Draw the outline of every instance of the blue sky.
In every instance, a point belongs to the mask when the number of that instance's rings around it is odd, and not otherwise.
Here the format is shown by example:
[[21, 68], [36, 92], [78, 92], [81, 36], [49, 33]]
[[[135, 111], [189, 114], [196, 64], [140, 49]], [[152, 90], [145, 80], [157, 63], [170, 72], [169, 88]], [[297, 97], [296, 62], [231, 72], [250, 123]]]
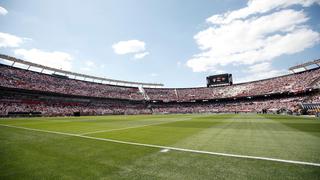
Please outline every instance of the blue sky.
[[166, 87], [182, 87], [205, 86], [205, 76], [224, 72], [232, 73], [235, 82], [240, 82], [270, 77], [286, 73], [289, 67], [306, 61], [320, 58], [320, 0], [281, 0], [277, 1], [263, 0], [228, 0], [224, 1], [212, 0], [141, 0], [137, 1], [129, 0], [50, 0], [29, 0], [25, 1], [11, 0], [0, 0], [0, 46], [0, 52], [6, 54], [46, 65], [103, 77], [132, 81], [164, 83]]

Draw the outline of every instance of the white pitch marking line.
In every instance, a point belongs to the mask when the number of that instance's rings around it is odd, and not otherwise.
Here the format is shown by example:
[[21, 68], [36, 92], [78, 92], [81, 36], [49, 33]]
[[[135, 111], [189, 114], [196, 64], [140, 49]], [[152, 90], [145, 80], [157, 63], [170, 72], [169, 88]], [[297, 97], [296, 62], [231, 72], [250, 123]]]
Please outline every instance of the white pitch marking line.
[[109, 132], [123, 130], [137, 128], [150, 126], [164, 124], [176, 122], [189, 120], [192, 118], [186, 118], [184, 119], [183, 119], [175, 121], [171, 121], [167, 122], [169, 121], [163, 122], [150, 124], [135, 126], [120, 128], [114, 129], [104, 130], [89, 132], [83, 133], [78, 135], [87, 135], [92, 134], [105, 132]]
[[75, 137], [79, 137], [88, 139], [97, 140], [116, 143], [132, 145], [140, 146], [149, 147], [153, 148], [166, 149], [184, 152], [188, 152], [195, 153], [213, 155], [229, 157], [241, 158], [258, 160], [262, 160], [269, 161], [286, 163], [303, 165], [316, 166], [320, 167], [320, 164], [318, 163], [307, 162], [291, 160], [278, 159], [274, 158], [262, 157], [243, 155], [231, 154], [214, 152], [197, 150], [187, 149], [174, 147], [157, 145], [149, 144], [137, 143], [133, 142], [129, 142], [117, 140], [103, 138], [93, 137], [76, 134], [52, 131], [36, 129], [22, 127], [9, 125], [0, 124], [0, 126], [27, 130], [32, 131], [49, 133], [63, 135]]
[[159, 152], [164, 153], [169, 152], [171, 150], [169, 149], [163, 149]]

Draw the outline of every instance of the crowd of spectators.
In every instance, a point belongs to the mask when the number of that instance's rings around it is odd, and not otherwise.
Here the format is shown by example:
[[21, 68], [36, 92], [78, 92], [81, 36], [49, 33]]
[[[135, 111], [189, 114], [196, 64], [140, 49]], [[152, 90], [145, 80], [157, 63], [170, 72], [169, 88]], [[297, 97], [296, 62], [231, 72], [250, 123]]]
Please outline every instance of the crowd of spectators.
[[[34, 94], [41, 92], [62, 94], [70, 96], [69, 100], [63, 98], [49, 97], [45, 100], [40, 98], [14, 96], [8, 97], [0, 95], [0, 116], [5, 116], [11, 112], [39, 112], [44, 115], [51, 116], [64, 115], [72, 115], [78, 112], [85, 115], [122, 114], [139, 114], [162, 113], [193, 113], [236, 112], [260, 112], [264, 109], [271, 111], [282, 109], [294, 111], [299, 103], [304, 102], [309, 103], [320, 102], [320, 97], [319, 93], [311, 96], [295, 96], [283, 98], [266, 98], [262, 100], [250, 100], [251, 97], [269, 95], [288, 92], [295, 93], [299, 93], [307, 91], [311, 89], [320, 89], [320, 68], [293, 74], [257, 81], [220, 87], [206, 88], [208, 87], [194, 88], [142, 88], [117, 86], [65, 78], [17, 68], [4, 65], [0, 65], [0, 87], [28, 90], [32, 90]], [[250, 99], [245, 100], [237, 100], [238, 97], [247, 97]], [[135, 100], [136, 104], [130, 104], [128, 100]], [[210, 103], [202, 100], [218, 100]], [[219, 101], [223, 98], [232, 101]], [[101, 100], [89, 100], [93, 98], [97, 98]]]
[[64, 94], [95, 97], [112, 98], [124, 99], [133, 100], [142, 100], [143, 96], [137, 87], [126, 87], [109, 85], [84, 81], [65, 78], [58, 78], [60, 77], [45, 74], [17, 68], [3, 65], [0, 65], [0, 86], [4, 87], [24, 89], [58, 93]]
[[26, 97], [13, 96], [9, 97], [0, 97], [0, 116], [5, 116], [9, 113], [22, 112], [39, 112], [43, 115], [48, 116], [71, 116], [78, 112], [82, 115], [96, 115], [119, 114], [148, 114], [187, 113], [228, 113], [251, 112], [261, 112], [265, 109], [269, 112], [275, 112], [282, 109], [287, 111], [296, 112], [300, 103], [304, 102], [307, 103], [313, 103], [320, 102], [320, 94], [318, 93], [311, 96], [298, 96], [294, 97], [252, 100], [242, 100], [214, 102], [199, 102], [177, 103], [136, 103], [132, 104], [127, 102], [119, 101], [88, 100], [87, 102], [79, 100], [72, 102], [72, 98], [66, 101], [56, 100], [51, 101], [47, 100], [41, 96], [37, 99]]
[[45, 116], [72, 116], [76, 113], [80, 113], [82, 115], [97, 115], [120, 114], [146, 114], [150, 113], [150, 110], [146, 108], [144, 104], [130, 104], [125, 102], [115, 101], [94, 101], [90, 100], [87, 102], [70, 102], [71, 98], [69, 101], [59, 100], [54, 100], [50, 101], [48, 100], [44, 100], [40, 95], [37, 99], [29, 97], [23, 97], [19, 96], [13, 97], [0, 97], [0, 116], [6, 116], [10, 113], [14, 114], [17, 113], [26, 113], [24, 114], [33, 113], [38, 113]]
[[294, 97], [296, 98], [290, 98], [270, 100], [248, 101], [230, 102], [208, 103], [201, 103], [167, 104], [159, 104], [153, 106], [153, 113], [221, 113], [223, 112], [228, 113], [251, 112], [262, 112], [263, 108], [270, 112], [275, 112], [279, 110], [284, 109], [290, 111], [295, 111], [298, 107], [299, 102], [301, 102], [304, 98], [300, 98]]
[[168, 113], [205, 113], [238, 112], [260, 112], [264, 109], [268, 109], [270, 111], [275, 111], [281, 109], [287, 109], [293, 111], [301, 100], [300, 98], [287, 98], [289, 99], [284, 99], [261, 101], [240, 102], [216, 103], [203, 103], [171, 104], [164, 104], [164, 103], [147, 106], [139, 105], [125, 106], [120, 104], [116, 105], [104, 104], [97, 105], [97, 104], [69, 103], [31, 102], [23, 101], [7, 102], [1, 101], [0, 104], [0, 115], [3, 116], [7, 115], [10, 112], [39, 112], [43, 115], [50, 116], [72, 116], [75, 112], [79, 112], [83, 115], [95, 115], [118, 114], [142, 114], [159, 113], [163, 114]]
[[207, 87], [195, 88], [144, 88], [143, 93], [136, 87], [127, 87], [111, 85], [64, 78], [16, 68], [3, 65], [0, 65], [0, 86], [5, 87], [25, 89], [59, 93], [73, 95], [96, 97], [111, 98], [133, 100], [160, 100], [165, 102], [176, 101], [187, 101], [208, 99], [232, 98], [254, 96], [278, 93], [291, 92], [295, 93], [304, 91], [313, 86], [320, 87], [320, 68], [299, 73], [282, 76], [264, 80], [239, 84], [228, 86], [208, 88]]
[[[287, 75], [259, 81], [236, 84], [229, 86], [218, 87], [210, 88], [203, 87], [199, 88], [189, 88], [167, 89], [146, 89], [146, 93], [149, 95], [150, 99], [170, 101], [174, 100], [183, 101], [187, 101], [208, 99], [231, 98], [254, 96], [271, 94], [289, 92], [294, 93], [306, 91], [310, 88], [320, 88], [320, 68], [316, 69], [299, 73]], [[157, 93], [157, 91], [160, 92], [162, 93]]]

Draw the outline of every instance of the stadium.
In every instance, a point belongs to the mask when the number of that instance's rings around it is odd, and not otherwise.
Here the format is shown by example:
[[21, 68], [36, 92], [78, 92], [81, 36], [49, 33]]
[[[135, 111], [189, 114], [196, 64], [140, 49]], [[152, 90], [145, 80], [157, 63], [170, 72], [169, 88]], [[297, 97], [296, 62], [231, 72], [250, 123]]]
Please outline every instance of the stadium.
[[[236, 68], [229, 71], [217, 71], [213, 69], [224, 65], [211, 63], [205, 68], [211, 68], [210, 75], [202, 77], [207, 81], [200, 86], [169, 87], [161, 83], [147, 83], [145, 79], [133, 81], [93, 75], [80, 68], [66, 68], [68, 60], [63, 62], [61, 68], [56, 66], [63, 53], [49, 53], [38, 50], [29, 50], [38, 53], [35, 61], [25, 49], [13, 49], [18, 46], [10, 44], [14, 36], [8, 39], [0, 33], [0, 110], [0, 179], [320, 179], [320, 59], [303, 59], [293, 65], [287, 62], [285, 72], [269, 69], [264, 70], [248, 63], [241, 63], [242, 56], [238, 55], [237, 60], [229, 64]], [[241, 22], [232, 16], [233, 12], [239, 17], [247, 11], [244, 7], [239, 14], [235, 10], [206, 20], [217, 23], [208, 29]], [[298, 1], [291, 4], [289, 2], [276, 4], [264, 12], [279, 13], [274, 11], [286, 11], [285, 13], [297, 10], [279, 10], [294, 6], [319, 8], [319, 1]], [[236, 69], [241, 67], [255, 73], [259, 71], [267, 72], [268, 76], [260, 76], [243, 82], [233, 81], [241, 75]], [[281, 32], [268, 30], [261, 26], [262, 31], [279, 34], [268, 38], [268, 43], [275, 39], [288, 32], [307, 27], [302, 24], [295, 26], [288, 23], [287, 26], [279, 26]], [[150, 54], [145, 48], [141, 51], [127, 53], [119, 50], [115, 47], [125, 41], [112, 45], [115, 54], [121, 55], [126, 54], [133, 55], [136, 60]], [[186, 62], [197, 70], [208, 62], [203, 60], [211, 52], [198, 59], [199, 53]], [[318, 32], [313, 33], [317, 35], [313, 53], [309, 52], [310, 56], [318, 53], [320, 36]], [[244, 21], [248, 24], [260, 18], [266, 23], [268, 17], [257, 17]], [[247, 8], [254, 8], [256, 0], [248, 1]], [[0, 6], [0, 16], [9, 13]], [[263, 63], [258, 60], [252, 64], [270, 64], [269, 60]], [[256, 15], [251, 11], [243, 19]], [[265, 54], [261, 53], [251, 59], [258, 59]], [[200, 66], [193, 66], [195, 61], [200, 62]], [[304, 23], [309, 19], [305, 17], [300, 23]], [[271, 54], [273, 50], [267, 48], [266, 52]], [[93, 68], [93, 61], [86, 66]], [[240, 50], [236, 50], [234, 54], [241, 54]], [[298, 40], [302, 42], [303, 38], [293, 38]], [[236, 48], [230, 44], [227, 48]], [[233, 61], [230, 57], [224, 61]], [[278, 22], [273, 17], [271, 22]], [[177, 68], [182, 68], [179, 61]], [[291, 46], [287, 41], [285, 46]], [[259, 46], [256, 51], [264, 47]], [[252, 70], [254, 66], [259, 70]], [[138, 43], [134, 40], [129, 43]], [[294, 54], [288, 52], [282, 54]], [[111, 62], [109, 69], [113, 67]]]
[[[303, 71], [282, 76], [250, 82], [234, 84], [228, 81], [224, 82], [213, 83], [214, 87], [186, 88], [162, 88], [160, 84], [153, 84], [112, 80], [69, 72], [43, 66], [5, 55], [0, 55], [2, 59], [12, 62], [10, 66], [1, 64], [1, 116], [71, 116], [94, 115], [116, 115], [145, 114], [192, 113], [260, 113], [311, 114], [315, 115], [319, 111], [320, 93], [320, 60], [316, 60], [290, 68], [293, 71], [300, 68], [306, 68]], [[15, 68], [14, 65], [20, 63], [28, 69]], [[41, 72], [36, 72], [28, 70], [33, 67], [37, 67]], [[308, 70], [308, 66], [319, 66]], [[44, 74], [43, 71], [48, 71], [53, 74]], [[111, 85], [110, 83], [120, 84], [124, 85]], [[85, 81], [87, 77], [91, 80]]]

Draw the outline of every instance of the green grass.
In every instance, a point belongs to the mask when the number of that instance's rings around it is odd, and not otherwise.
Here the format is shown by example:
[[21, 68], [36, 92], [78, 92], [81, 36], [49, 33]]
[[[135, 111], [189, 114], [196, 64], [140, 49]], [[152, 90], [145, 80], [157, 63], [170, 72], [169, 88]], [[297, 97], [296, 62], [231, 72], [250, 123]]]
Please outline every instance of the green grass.
[[320, 167], [287, 163], [203, 154], [171, 150], [167, 152], [159, 152], [163, 149], [103, 141], [79, 137], [1, 126], [6, 125], [74, 134], [92, 133], [85, 136], [111, 139], [123, 141], [215, 152], [254, 156], [309, 162], [320, 163], [320, 119], [287, 116], [249, 114], [245, 115], [220, 114], [222, 115], [154, 115], [120, 116], [74, 117], [44, 118], [30, 118], [0, 119], [0, 175], [0, 179], [320, 179]]

